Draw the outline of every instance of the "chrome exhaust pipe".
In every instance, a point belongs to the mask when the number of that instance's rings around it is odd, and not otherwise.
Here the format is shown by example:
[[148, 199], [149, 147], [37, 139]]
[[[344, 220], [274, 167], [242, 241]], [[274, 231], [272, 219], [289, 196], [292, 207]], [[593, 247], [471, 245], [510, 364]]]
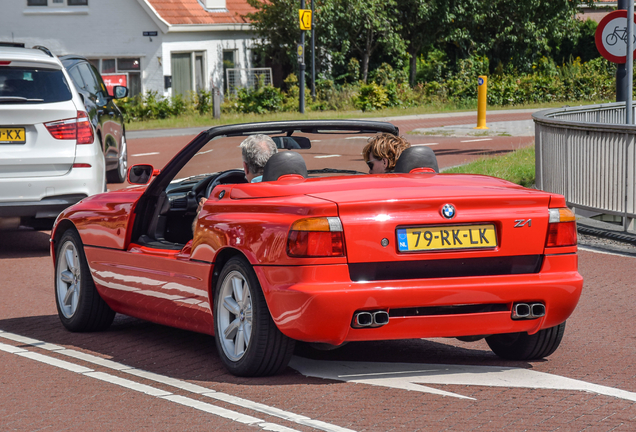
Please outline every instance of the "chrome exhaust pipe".
[[513, 305], [512, 318], [513, 319], [520, 319], [529, 318], [531, 313], [531, 309], [529, 305], [525, 303], [517, 303]]
[[388, 312], [384, 311], [378, 311], [373, 313], [373, 325], [376, 327], [382, 326], [388, 324], [389, 320], [389, 316]]
[[354, 320], [353, 327], [356, 328], [361, 328], [371, 326], [373, 323], [373, 317], [372, 313], [368, 312], [359, 312], [355, 314], [354, 315]]
[[545, 306], [541, 303], [535, 303], [530, 305], [530, 311], [531, 317], [536, 318], [542, 317], [545, 316], [545, 312], [546, 312]]

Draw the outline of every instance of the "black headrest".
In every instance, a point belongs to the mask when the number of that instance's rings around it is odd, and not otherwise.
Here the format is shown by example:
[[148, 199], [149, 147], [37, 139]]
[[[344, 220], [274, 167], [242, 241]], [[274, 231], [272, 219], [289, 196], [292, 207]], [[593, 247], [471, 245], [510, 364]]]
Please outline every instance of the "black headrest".
[[439, 171], [437, 160], [433, 150], [426, 146], [413, 146], [404, 150], [397, 161], [394, 171], [396, 173], [407, 173], [416, 168], [432, 168], [437, 174]]
[[307, 170], [306, 165], [301, 155], [295, 152], [289, 151], [285, 151], [277, 153], [270, 157], [264, 168], [263, 178], [262, 181], [274, 181], [284, 175], [291, 174], [297, 174], [307, 178]]

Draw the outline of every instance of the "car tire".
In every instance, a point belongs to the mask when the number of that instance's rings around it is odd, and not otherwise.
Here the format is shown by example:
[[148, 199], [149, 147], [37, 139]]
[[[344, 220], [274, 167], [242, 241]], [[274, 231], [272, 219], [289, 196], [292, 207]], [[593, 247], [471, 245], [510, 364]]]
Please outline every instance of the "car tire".
[[123, 183], [126, 181], [128, 165], [127, 156], [127, 145], [125, 133], [122, 136], [120, 147], [120, 151], [118, 159], [117, 167], [112, 170], [107, 172], [107, 177], [108, 183]]
[[486, 338], [487, 343], [493, 352], [499, 357], [510, 360], [537, 360], [551, 355], [558, 347], [563, 337], [566, 323], [564, 322], [556, 326], [542, 330], [532, 335], [525, 332], [493, 335]]
[[115, 313], [100, 296], [96, 288], [88, 266], [79, 234], [73, 229], [69, 229], [61, 237], [56, 248], [55, 273], [55, 296], [58, 315], [63, 325], [69, 330], [75, 332], [81, 332], [105, 330], [113, 321]]
[[273, 321], [271, 316], [255, 272], [245, 258], [237, 256], [230, 259], [223, 268], [219, 276], [214, 292], [214, 319], [215, 341], [218, 353], [225, 366], [234, 376], [265, 376], [274, 375], [284, 370], [289, 362], [293, 353], [295, 341], [282, 334]]

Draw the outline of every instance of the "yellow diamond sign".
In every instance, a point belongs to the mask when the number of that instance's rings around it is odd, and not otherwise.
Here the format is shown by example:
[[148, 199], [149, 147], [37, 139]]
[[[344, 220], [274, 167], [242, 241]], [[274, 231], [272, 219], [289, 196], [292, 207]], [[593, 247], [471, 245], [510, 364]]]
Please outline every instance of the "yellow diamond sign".
[[301, 30], [311, 30], [312, 24], [312, 13], [311, 9], [299, 9], [299, 13], [300, 27]]

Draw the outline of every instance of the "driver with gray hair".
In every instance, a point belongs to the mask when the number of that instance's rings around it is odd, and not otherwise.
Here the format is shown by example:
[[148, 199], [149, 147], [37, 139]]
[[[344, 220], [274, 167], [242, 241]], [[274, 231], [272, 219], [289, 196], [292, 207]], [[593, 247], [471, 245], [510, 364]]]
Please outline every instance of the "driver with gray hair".
[[[277, 153], [277, 148], [276, 144], [269, 136], [261, 134], [248, 136], [239, 146], [242, 150], [243, 168], [245, 172], [245, 176], [248, 182], [253, 183], [262, 181], [262, 176], [265, 165], [271, 156]], [[192, 224], [192, 230], [194, 231], [200, 210], [205, 202], [207, 201], [208, 197], [201, 197], [198, 203], [197, 214]]]
[[253, 183], [262, 181], [262, 176], [264, 168], [269, 158], [277, 152], [277, 147], [274, 141], [267, 135], [258, 134], [249, 136], [239, 145], [242, 150], [243, 168], [248, 182]]

